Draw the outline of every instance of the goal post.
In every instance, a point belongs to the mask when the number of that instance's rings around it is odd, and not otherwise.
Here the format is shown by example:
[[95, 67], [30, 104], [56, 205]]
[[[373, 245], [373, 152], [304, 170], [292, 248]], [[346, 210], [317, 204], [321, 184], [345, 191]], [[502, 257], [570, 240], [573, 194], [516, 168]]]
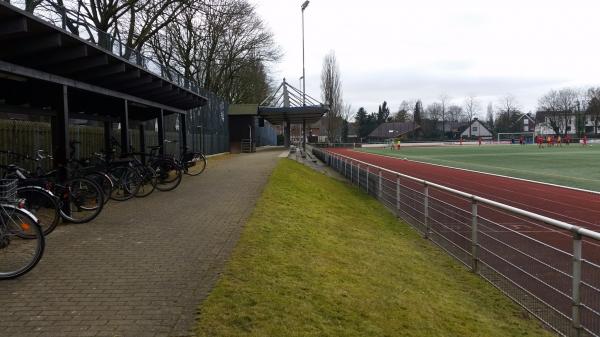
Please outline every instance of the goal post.
[[527, 143], [533, 143], [535, 132], [514, 132], [510, 133], [498, 133], [497, 136], [497, 142], [500, 143], [504, 141], [518, 140], [521, 136], [524, 138]]

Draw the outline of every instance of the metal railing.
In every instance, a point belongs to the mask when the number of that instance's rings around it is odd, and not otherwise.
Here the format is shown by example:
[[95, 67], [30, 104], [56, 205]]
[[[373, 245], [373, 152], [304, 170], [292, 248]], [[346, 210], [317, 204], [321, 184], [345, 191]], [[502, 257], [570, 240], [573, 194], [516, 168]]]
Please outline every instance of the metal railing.
[[560, 335], [577, 337], [600, 336], [600, 233], [431, 182], [406, 175], [365, 162], [317, 148], [313, 148], [313, 154], [360, 188], [377, 199], [420, 232], [424, 237], [436, 244], [471, 270], [484, 278]]

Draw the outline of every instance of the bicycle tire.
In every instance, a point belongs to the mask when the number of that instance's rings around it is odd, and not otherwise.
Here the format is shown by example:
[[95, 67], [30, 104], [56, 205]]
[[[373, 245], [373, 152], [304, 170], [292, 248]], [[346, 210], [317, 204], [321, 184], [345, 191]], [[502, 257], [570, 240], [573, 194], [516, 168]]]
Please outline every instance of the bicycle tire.
[[17, 188], [17, 197], [25, 201], [24, 207], [37, 218], [44, 235], [50, 234], [57, 226], [61, 219], [60, 210], [60, 204], [57, 197], [52, 192], [37, 186], [25, 186]]
[[142, 180], [140, 184], [139, 188], [134, 197], [143, 198], [149, 195], [156, 189], [157, 181], [157, 176], [155, 170], [148, 166], [139, 166], [135, 168], [137, 169]]
[[112, 191], [114, 188], [114, 183], [108, 174], [100, 171], [90, 171], [85, 174], [85, 177], [90, 179], [96, 183], [102, 190], [104, 194], [104, 202], [105, 204], [109, 201]]
[[[45, 246], [45, 238], [36, 218], [36, 217], [29, 212], [12, 205], [6, 205], [0, 205], [0, 252], [2, 252], [0, 260], [0, 279], [12, 279], [23, 275], [32, 270], [42, 258]], [[33, 251], [30, 257], [24, 255], [24, 250], [30, 246]], [[10, 264], [15, 264], [14, 268], [6, 265]], [[24, 263], [18, 263], [21, 258]], [[15, 253], [9, 250], [14, 249]]]
[[[97, 217], [101, 212], [104, 206], [103, 193], [101, 188], [94, 182], [87, 178], [80, 177], [71, 179], [66, 184], [69, 190], [63, 203], [68, 201], [68, 204], [63, 204], [60, 212], [62, 217], [72, 223], [86, 223]], [[68, 214], [64, 209], [69, 210]], [[85, 204], [90, 201], [89, 205]]]
[[151, 167], [156, 171], [157, 177], [157, 183], [156, 188], [161, 191], [169, 191], [173, 190], [181, 184], [183, 174], [182, 170], [177, 164], [174, 160], [166, 159], [160, 159], [151, 163]]
[[125, 201], [133, 198], [139, 189], [139, 181], [141, 180], [138, 176], [137, 171], [129, 166], [120, 166], [112, 168], [109, 172], [109, 175], [113, 180], [115, 184], [112, 192], [110, 198], [116, 201]]
[[185, 169], [184, 173], [191, 176], [197, 176], [205, 171], [207, 164], [207, 160], [203, 153], [195, 152], [191, 159], [183, 162]]

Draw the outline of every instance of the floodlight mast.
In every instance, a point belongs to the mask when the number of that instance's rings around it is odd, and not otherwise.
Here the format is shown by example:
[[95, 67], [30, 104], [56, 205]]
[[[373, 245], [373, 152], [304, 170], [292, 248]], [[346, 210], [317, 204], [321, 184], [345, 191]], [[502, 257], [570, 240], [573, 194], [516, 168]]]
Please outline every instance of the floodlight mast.
[[304, 34], [304, 12], [310, 3], [309, 0], [307, 0], [301, 5], [302, 19], [302, 51], [303, 73], [302, 77], [303, 83], [303, 106], [306, 106], [306, 95], [305, 91], [306, 87], [305, 74], [305, 46], [304, 39], [305, 41]]

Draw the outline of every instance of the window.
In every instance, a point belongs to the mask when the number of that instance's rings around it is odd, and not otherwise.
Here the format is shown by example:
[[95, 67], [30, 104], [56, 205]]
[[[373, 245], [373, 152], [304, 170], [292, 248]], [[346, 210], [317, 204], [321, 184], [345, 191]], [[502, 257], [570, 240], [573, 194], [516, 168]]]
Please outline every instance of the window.
[[524, 125], [527, 125], [525, 126], [529, 125], [529, 119], [525, 118], [524, 121]]
[[472, 132], [477, 132], [478, 131], [478, 127], [472, 127]]
[[[529, 129], [528, 125], [524, 125], [523, 131], [526, 132], [530, 131], [529, 130]], [[527, 121], [526, 119], [525, 121]]]

